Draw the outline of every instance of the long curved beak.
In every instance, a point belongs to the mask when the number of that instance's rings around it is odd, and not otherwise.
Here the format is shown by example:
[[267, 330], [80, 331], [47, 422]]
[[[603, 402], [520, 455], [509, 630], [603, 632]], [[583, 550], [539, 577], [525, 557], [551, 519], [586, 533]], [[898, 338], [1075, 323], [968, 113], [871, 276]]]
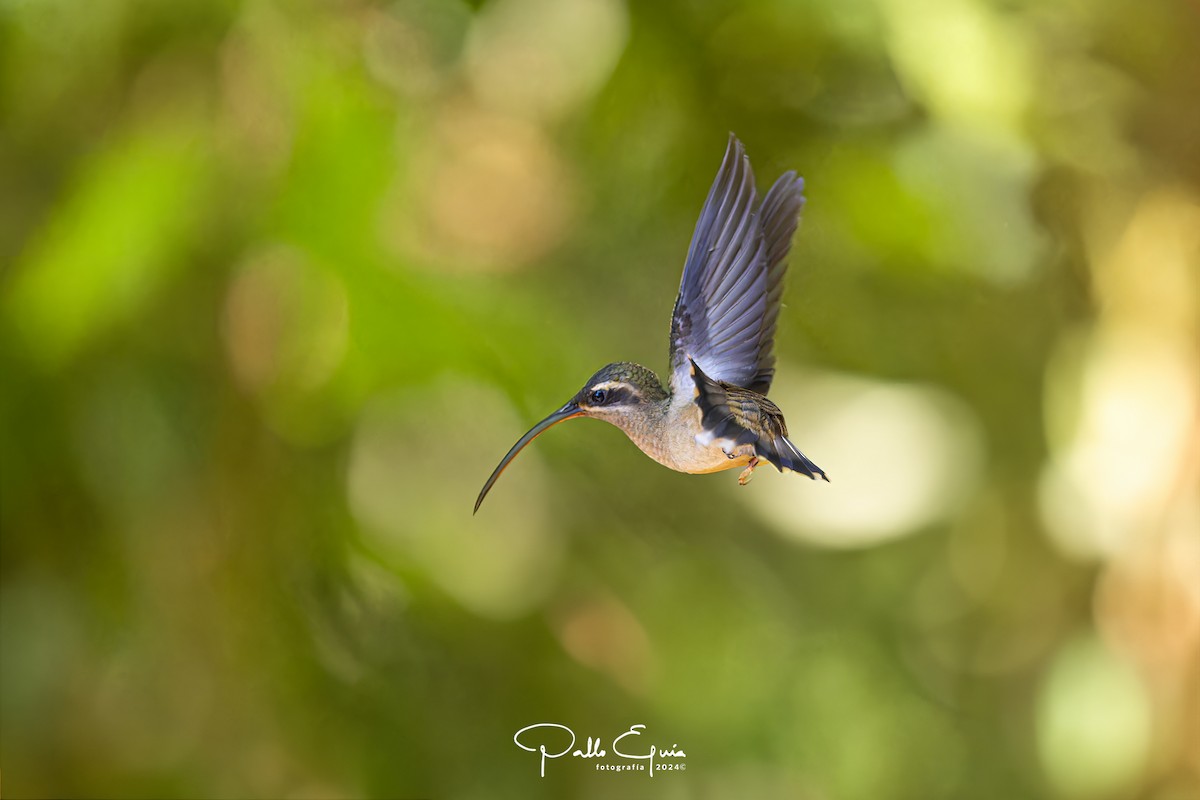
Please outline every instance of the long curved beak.
[[573, 400], [565, 405], [542, 420], [521, 437], [503, 458], [484, 485], [475, 504], [473, 514], [477, 512], [485, 497], [504, 470], [522, 449], [547, 429], [563, 421], [585, 414]]

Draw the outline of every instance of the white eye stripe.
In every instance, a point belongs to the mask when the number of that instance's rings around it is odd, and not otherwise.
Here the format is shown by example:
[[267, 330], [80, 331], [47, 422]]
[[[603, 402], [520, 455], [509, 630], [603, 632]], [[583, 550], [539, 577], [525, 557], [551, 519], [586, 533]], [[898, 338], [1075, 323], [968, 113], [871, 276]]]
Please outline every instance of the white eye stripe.
[[588, 396], [588, 404], [597, 409], [602, 408], [607, 408], [615, 410], [622, 410], [641, 402], [642, 394], [638, 388], [624, 381], [606, 381], [594, 385], [587, 390]]

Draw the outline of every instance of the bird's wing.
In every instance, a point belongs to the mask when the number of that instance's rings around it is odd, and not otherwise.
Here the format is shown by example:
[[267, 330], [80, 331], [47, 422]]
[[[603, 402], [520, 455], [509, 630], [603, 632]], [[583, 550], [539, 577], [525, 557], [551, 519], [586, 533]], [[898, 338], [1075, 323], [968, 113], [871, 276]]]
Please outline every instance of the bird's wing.
[[693, 381], [695, 401], [701, 412], [701, 424], [704, 434], [730, 452], [741, 446], [750, 445], [757, 456], [768, 461], [780, 471], [793, 471], [815, 479], [829, 480], [824, 471], [809, 459], [790, 441], [782, 411], [764, 396], [749, 390], [718, 382], [706, 375], [694, 361], [689, 361], [689, 377]]
[[787, 256], [803, 202], [803, 179], [790, 171], [779, 178], [757, 210], [753, 172], [741, 142], [731, 135], [725, 156], [700, 215], [687, 256], [671, 326], [671, 380], [673, 392], [692, 392], [688, 358], [694, 359], [713, 379], [766, 394], [774, 374], [773, 340], [781, 299]]

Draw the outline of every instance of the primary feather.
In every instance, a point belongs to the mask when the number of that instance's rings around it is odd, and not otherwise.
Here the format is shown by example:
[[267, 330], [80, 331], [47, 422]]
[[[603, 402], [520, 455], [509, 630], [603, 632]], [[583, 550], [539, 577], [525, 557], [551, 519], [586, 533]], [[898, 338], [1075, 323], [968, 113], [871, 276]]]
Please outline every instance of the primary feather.
[[786, 259], [804, 201], [803, 180], [791, 171], [777, 180], [758, 207], [753, 173], [741, 142], [731, 135], [724, 159], [701, 212], [688, 253], [671, 325], [671, 380], [673, 392], [690, 391], [689, 357], [716, 380], [766, 395], [774, 374], [773, 340], [781, 301]]

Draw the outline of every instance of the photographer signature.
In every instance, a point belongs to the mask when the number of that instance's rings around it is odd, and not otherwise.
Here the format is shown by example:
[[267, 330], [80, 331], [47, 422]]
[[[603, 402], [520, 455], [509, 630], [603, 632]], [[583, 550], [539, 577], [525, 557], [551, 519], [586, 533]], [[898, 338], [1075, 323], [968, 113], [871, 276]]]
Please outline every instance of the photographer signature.
[[[514, 741], [522, 750], [540, 753], [540, 776], [545, 777], [545, 763], [547, 759], [555, 759], [568, 755], [586, 759], [606, 757], [608, 753], [602, 746], [602, 739], [588, 736], [586, 749], [572, 749], [576, 742], [576, 735], [569, 727], [555, 723], [538, 723], [521, 728], [514, 736]], [[636, 762], [648, 761], [650, 778], [655, 776], [656, 758], [685, 758], [687, 754], [674, 743], [670, 749], [660, 749], [651, 743], [648, 753], [640, 754], [622, 752], [619, 746], [623, 739], [632, 736], [641, 736], [646, 727], [644, 724], [634, 724], [626, 731], [613, 739], [611, 747], [614, 756]], [[550, 752], [544, 738], [563, 739], [563, 734], [550, 734], [553, 729], [564, 731], [570, 740], [559, 752]], [[666, 769], [679, 770], [685, 765], [657, 763], [659, 772]], [[644, 765], [640, 764], [625, 769], [645, 769]]]

